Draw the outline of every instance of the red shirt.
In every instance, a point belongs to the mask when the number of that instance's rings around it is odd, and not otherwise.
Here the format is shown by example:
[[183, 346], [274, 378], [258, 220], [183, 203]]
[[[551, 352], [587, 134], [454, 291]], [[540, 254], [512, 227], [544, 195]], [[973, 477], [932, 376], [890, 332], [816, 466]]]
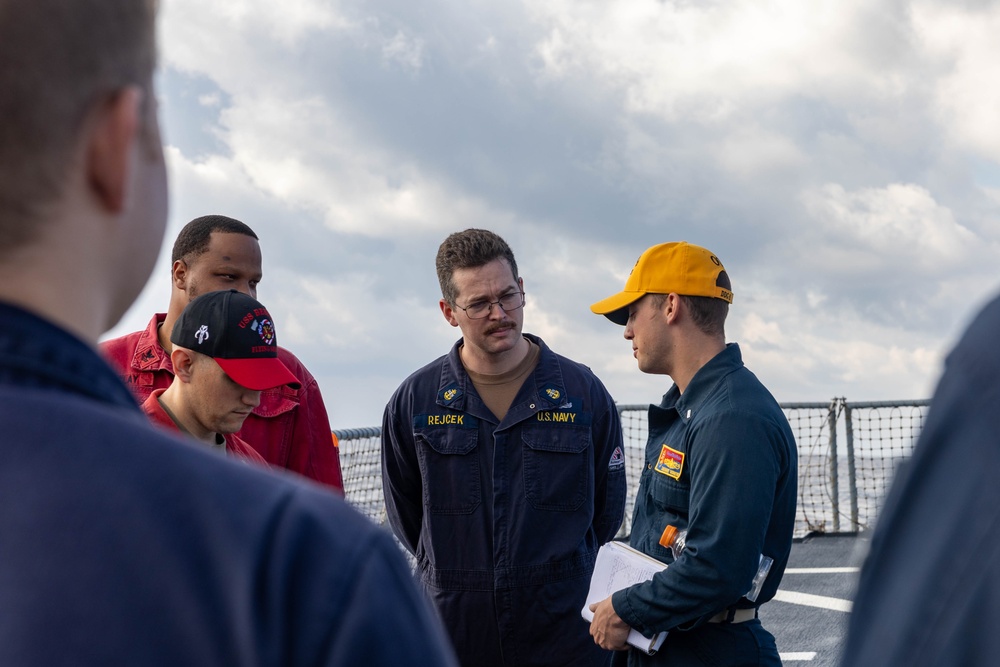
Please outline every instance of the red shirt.
[[[284, 386], [262, 392], [260, 405], [249, 416], [238, 434], [241, 439], [252, 446], [271, 465], [291, 470], [343, 492], [343, 484], [338, 451], [333, 442], [327, 414], [316, 380], [296, 357], [284, 348], [278, 347], [278, 357], [303, 385], [297, 390]], [[103, 342], [100, 346], [103, 355], [122, 377], [140, 403], [144, 403], [155, 389], [166, 389], [174, 379], [170, 357], [159, 344], [157, 331], [166, 314], [155, 314], [146, 329]]]
[[[142, 404], [142, 409], [154, 424], [164, 427], [170, 430], [180, 432], [181, 428], [166, 411], [160, 403], [159, 398], [165, 391], [165, 389], [155, 389]], [[225, 441], [227, 454], [265, 467], [269, 467], [263, 457], [247, 443], [234, 434], [221, 434]]]

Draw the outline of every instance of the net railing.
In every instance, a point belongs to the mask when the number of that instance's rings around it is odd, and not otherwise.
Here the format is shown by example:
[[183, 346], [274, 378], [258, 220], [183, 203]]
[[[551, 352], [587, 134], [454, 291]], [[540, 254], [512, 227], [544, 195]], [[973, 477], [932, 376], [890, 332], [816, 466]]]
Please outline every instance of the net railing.
[[841, 399], [834, 399], [829, 403], [789, 403], [781, 406], [795, 437], [798, 455], [798, 498], [795, 527], [795, 535], [800, 536], [812, 532], [841, 532], [840, 488], [841, 472], [846, 479], [847, 473], [842, 468], [837, 449], [838, 420], [841, 414]]
[[843, 403], [849, 460], [847, 464], [854, 474], [849, 479], [848, 496], [851, 500], [849, 519], [852, 524], [864, 529], [871, 526], [889, 489], [889, 485], [899, 465], [911, 455], [924, 424], [929, 401], [899, 402]]
[[[866, 402], [850, 402], [843, 398], [835, 398], [827, 403], [781, 403], [795, 438], [799, 460], [798, 495], [795, 534], [858, 532], [872, 526], [899, 463], [909, 457], [923, 426], [929, 400]], [[380, 427], [336, 430], [332, 433], [338, 442], [346, 499], [380, 526], [386, 522], [380, 471]], [[618, 405], [622, 423], [628, 481], [626, 509], [619, 537], [625, 538], [630, 534], [632, 513], [640, 474], [645, 461], [648, 405]]]
[[361, 512], [380, 525], [385, 525], [386, 517], [381, 478], [380, 451], [381, 431], [380, 427], [333, 430], [334, 440], [338, 444], [340, 461], [346, 499]]

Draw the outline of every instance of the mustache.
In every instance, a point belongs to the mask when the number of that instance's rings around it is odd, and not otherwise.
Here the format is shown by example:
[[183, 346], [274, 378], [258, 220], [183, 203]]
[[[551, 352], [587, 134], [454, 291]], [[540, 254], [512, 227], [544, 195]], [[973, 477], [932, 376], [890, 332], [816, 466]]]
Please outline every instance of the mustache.
[[507, 323], [503, 324], [499, 324], [491, 327], [486, 330], [485, 334], [489, 335], [493, 333], [515, 328], [517, 326], [512, 323]]

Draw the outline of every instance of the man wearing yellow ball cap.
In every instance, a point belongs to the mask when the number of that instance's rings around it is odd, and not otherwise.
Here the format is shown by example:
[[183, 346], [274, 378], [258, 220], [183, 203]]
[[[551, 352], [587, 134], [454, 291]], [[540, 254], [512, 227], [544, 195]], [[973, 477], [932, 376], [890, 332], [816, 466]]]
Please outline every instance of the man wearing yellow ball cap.
[[[683, 242], [654, 245], [639, 257], [622, 291], [592, 305], [591, 309], [623, 327], [641, 372], [668, 375], [674, 381], [659, 405], [649, 406], [647, 444], [633, 518], [630, 545], [670, 565], [651, 580], [625, 589], [590, 607], [596, 613], [590, 629], [596, 643], [607, 649], [624, 650], [630, 626], [646, 636], [668, 630], [666, 641], [653, 656], [632, 648], [628, 655], [628, 665], [781, 665], [773, 636], [760, 624], [756, 610], [775, 595], [790, 553], [796, 500], [797, 458], [793, 437], [785, 416], [771, 394], [743, 364], [738, 344], [725, 342], [724, 323], [734, 296], [728, 274], [718, 257], [705, 248]], [[659, 541], [667, 525], [687, 532], [685, 549], [676, 557]], [[764, 556], [774, 561], [753, 590]]]

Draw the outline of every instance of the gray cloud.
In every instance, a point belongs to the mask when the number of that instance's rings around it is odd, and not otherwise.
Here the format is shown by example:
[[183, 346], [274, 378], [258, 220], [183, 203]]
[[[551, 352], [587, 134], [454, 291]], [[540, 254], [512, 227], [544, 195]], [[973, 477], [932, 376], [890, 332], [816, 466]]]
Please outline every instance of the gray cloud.
[[[728, 336], [741, 342], [747, 363], [782, 400], [885, 399], [928, 396], [944, 353], [972, 313], [1000, 284], [994, 267], [1000, 259], [1000, 145], [991, 65], [999, 56], [1000, 11], [994, 3], [882, 2], [802, 3], [569, 2], [382, 3], [255, 0], [212, 6], [179, 0], [165, 4], [160, 85], [172, 186], [172, 210], [168, 242], [187, 219], [211, 211], [246, 220], [261, 235], [266, 275], [259, 294], [282, 326], [282, 339], [318, 376], [336, 427], [376, 424], [386, 398], [404, 376], [447, 350], [457, 334], [438, 313], [433, 259], [438, 244], [449, 232], [475, 225], [499, 231], [516, 251], [528, 291], [525, 328], [541, 334], [554, 348], [593, 367], [621, 402], [655, 401], [670, 380], [638, 374], [620, 327], [589, 313], [588, 304], [620, 289], [640, 251], [655, 243], [682, 239], [710, 247], [727, 263], [736, 294]], [[166, 304], [166, 267], [160, 266], [142, 298], [115, 332], [137, 329]]]

